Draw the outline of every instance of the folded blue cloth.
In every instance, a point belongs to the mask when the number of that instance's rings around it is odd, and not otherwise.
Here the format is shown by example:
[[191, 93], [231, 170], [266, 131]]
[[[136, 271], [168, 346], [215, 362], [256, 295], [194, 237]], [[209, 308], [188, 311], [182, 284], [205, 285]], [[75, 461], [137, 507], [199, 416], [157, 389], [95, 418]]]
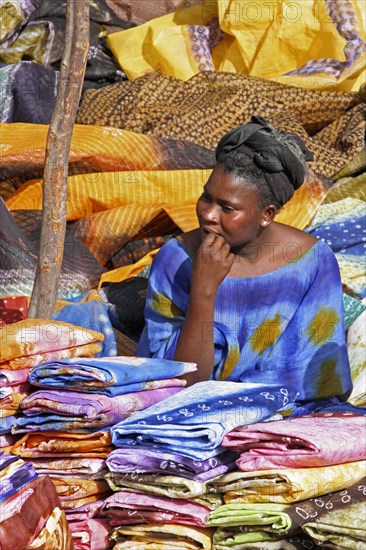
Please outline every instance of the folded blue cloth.
[[163, 452], [175, 452], [194, 459], [204, 460], [217, 455], [224, 450], [221, 445], [224, 435], [236, 427], [261, 421], [278, 418], [277, 412], [296, 398], [295, 390], [278, 385], [268, 386], [246, 383], [211, 381], [198, 383], [161, 402], [135, 414], [111, 428], [112, 438], [114, 446], [140, 446], [151, 448], [157, 443]]
[[17, 417], [15, 416], [9, 416], [5, 417], [0, 417], [0, 435], [11, 433], [11, 429], [16, 423]]
[[2, 502], [14, 493], [19, 489], [38, 476], [34, 468], [31, 463], [22, 461], [23, 460], [16, 456], [14, 461], [8, 463], [6, 467], [9, 467], [9, 473], [3, 472], [5, 475], [2, 476], [0, 486], [0, 503]]
[[151, 382], [173, 378], [195, 371], [197, 366], [193, 363], [189, 363], [162, 359], [121, 356], [120, 357], [86, 358], [75, 358], [46, 362], [33, 368], [29, 375], [29, 382], [40, 387], [97, 393], [110, 396], [115, 396], [123, 394], [152, 388]]

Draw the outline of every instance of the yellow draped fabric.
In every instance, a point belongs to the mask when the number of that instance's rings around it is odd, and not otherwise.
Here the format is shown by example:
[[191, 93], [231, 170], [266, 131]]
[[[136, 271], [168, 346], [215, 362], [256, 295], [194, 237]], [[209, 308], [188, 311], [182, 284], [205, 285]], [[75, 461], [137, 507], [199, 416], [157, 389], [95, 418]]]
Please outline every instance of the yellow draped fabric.
[[[344, 68], [339, 76], [331, 73], [326, 69], [326, 60], [332, 59], [345, 63], [346, 59], [344, 49], [347, 42], [343, 30], [352, 26], [352, 33], [365, 41], [364, 0], [354, 0], [351, 6], [346, 6], [342, 0], [333, 0], [336, 16], [330, 17], [325, 0], [258, 0], [254, 2], [247, 0], [196, 0], [195, 5], [181, 8], [170, 14], [157, 18], [137, 27], [108, 35], [108, 44], [129, 79], [134, 79], [150, 71], [157, 71], [186, 81], [202, 69], [241, 73], [308, 88], [321, 89], [358, 90], [365, 80], [365, 53], [355, 57], [354, 61]], [[285, 75], [312, 61], [320, 59], [324, 60], [318, 71], [310, 76], [298, 74]]]
[[366, 460], [315, 468], [298, 468], [292, 469], [286, 468], [274, 470], [265, 470], [250, 472], [231, 472], [216, 479], [211, 485], [224, 494], [225, 503], [235, 502], [252, 503], [269, 502], [281, 504], [291, 503], [345, 489], [362, 478], [365, 472]]
[[[162, 213], [182, 231], [188, 231], [197, 227], [195, 204], [210, 173], [209, 170], [170, 170], [158, 171], [121, 172], [92, 174], [90, 179], [85, 174], [68, 177], [68, 192], [67, 215], [69, 221], [85, 218], [82, 223], [84, 227], [83, 242], [99, 260], [103, 262], [103, 251], [111, 245], [111, 239], [115, 239], [119, 246], [140, 234], [146, 225]], [[311, 179], [299, 189], [278, 215], [277, 220], [302, 229], [309, 223], [326, 193], [324, 185], [316, 179]], [[35, 180], [27, 183], [6, 202], [10, 210], [29, 209], [40, 210], [42, 206], [42, 180]], [[141, 269], [150, 263], [153, 252], [136, 264], [115, 270], [110, 274], [103, 274], [101, 281], [119, 281], [139, 273]], [[133, 185], [126, 184], [133, 175], [134, 181]]]

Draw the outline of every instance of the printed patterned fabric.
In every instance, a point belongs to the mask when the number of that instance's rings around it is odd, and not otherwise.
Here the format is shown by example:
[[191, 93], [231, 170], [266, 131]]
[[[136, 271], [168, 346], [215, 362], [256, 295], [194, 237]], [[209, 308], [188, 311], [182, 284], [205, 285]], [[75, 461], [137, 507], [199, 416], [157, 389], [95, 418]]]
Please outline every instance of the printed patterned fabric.
[[145, 0], [106, 0], [108, 5], [119, 17], [125, 21], [131, 22], [140, 25], [146, 22], [171, 12], [181, 3], [181, 0], [161, 0], [157, 2], [146, 4]]
[[[272, 82], [267, 79], [254, 78], [245, 74], [237, 74], [205, 71], [192, 77], [186, 82], [154, 72], [144, 75], [133, 81], [127, 81], [107, 86], [97, 90], [87, 90], [78, 111], [77, 120], [78, 124], [111, 126], [139, 133], [174, 139], [183, 139], [213, 150], [222, 136], [233, 127], [248, 121], [253, 114], [262, 116], [281, 129], [299, 135], [314, 154], [312, 168], [316, 173], [331, 177], [351, 161], [364, 148], [365, 109], [360, 96], [351, 93], [320, 90], [318, 86], [308, 89], [305, 83], [293, 86]], [[16, 201], [7, 202], [11, 209]]]
[[81, 478], [77, 478], [69, 476], [53, 476], [52, 481], [56, 488], [56, 491], [60, 498], [61, 504], [64, 509], [75, 509], [88, 503], [93, 502], [111, 493], [108, 484], [103, 480], [96, 480]]
[[[336, 85], [357, 91], [363, 81], [360, 74], [364, 75], [362, 70], [365, 50], [365, 30], [362, 14], [363, 5], [362, 0], [325, 0], [298, 5], [279, 4], [278, 9], [271, 9], [265, 0], [260, 0], [254, 8], [242, 0], [223, 3], [219, 1], [202, 0], [155, 19], [137, 27], [108, 35], [108, 44], [130, 81], [157, 68], [164, 74], [187, 80], [200, 71], [204, 71], [212, 67], [217, 71], [241, 73], [310, 88]], [[321, 45], [315, 44], [314, 37], [321, 35]], [[145, 53], [144, 46], [148, 41], [150, 45], [149, 53]]]
[[319, 545], [325, 545], [331, 548], [343, 548], [351, 550], [360, 550], [366, 543], [366, 532], [364, 519], [366, 514], [366, 502], [365, 498], [366, 492], [365, 477], [362, 483], [356, 483], [344, 491], [330, 495], [319, 500], [317, 499], [310, 502], [305, 502], [302, 507], [299, 506], [296, 510], [296, 519], [301, 522], [302, 529], [308, 535]]
[[83, 431], [110, 426], [130, 416], [137, 411], [142, 410], [180, 391], [182, 387], [177, 379], [177, 386], [137, 392], [111, 398], [103, 395], [56, 391], [39, 391], [33, 393], [21, 401], [21, 407], [25, 416], [18, 418], [16, 425], [12, 428], [13, 433], [20, 433], [41, 430], [56, 430], [65, 431], [69, 430]]
[[109, 432], [103, 431], [84, 434], [71, 432], [64, 432], [48, 431], [46, 432], [35, 432], [27, 434], [18, 440], [12, 448], [12, 453], [24, 457], [31, 458], [44, 457], [67, 458], [79, 457], [84, 458], [106, 458], [112, 449], [111, 442], [111, 436]]
[[[342, 491], [332, 492], [320, 497], [299, 502], [295, 505], [257, 504], [248, 505], [242, 504], [235, 504], [225, 505], [210, 513], [206, 520], [207, 525], [221, 527], [214, 540], [230, 547], [236, 548], [235, 544], [245, 543], [249, 545], [250, 539], [246, 536], [252, 531], [252, 542], [260, 541], [257, 535], [259, 529], [263, 537], [262, 541], [265, 545], [266, 533], [278, 537], [298, 534], [301, 530], [312, 539], [317, 546], [323, 544], [332, 548], [344, 548], [357, 549], [362, 548], [366, 540], [366, 532], [363, 519], [366, 511], [365, 494], [366, 488], [365, 483], [365, 476], [356, 483], [350, 485]], [[223, 531], [231, 527], [239, 527], [230, 533]], [[305, 548], [314, 548], [311, 544]], [[287, 548], [285, 545], [276, 548]]]
[[104, 550], [110, 547], [109, 538], [109, 534], [112, 530], [106, 521], [99, 519], [87, 519], [89, 520], [84, 520], [68, 522], [75, 548], [75, 550]]
[[228, 434], [223, 441], [223, 446], [228, 447], [241, 452], [237, 464], [242, 471], [248, 471], [278, 468], [302, 468], [317, 467], [356, 461], [366, 459], [366, 442], [363, 436], [366, 428], [366, 416], [349, 413], [333, 413], [329, 412], [272, 422], [240, 427]]
[[207, 491], [206, 483], [171, 475], [147, 474], [120, 474], [112, 472], [105, 475], [106, 480], [113, 491], [127, 490], [129, 489], [137, 492], [142, 491], [149, 494], [178, 499], [192, 499], [204, 495]]
[[[60, 509], [60, 501], [51, 479], [47, 476], [41, 476], [33, 480], [2, 503], [0, 522], [0, 537], [2, 550], [23, 550], [31, 548], [32, 542], [38, 540], [49, 519], [55, 510], [59, 511], [57, 515], [59, 522], [53, 520], [48, 524], [49, 546], [43, 548], [52, 549], [69, 550], [73, 548], [70, 532], [63, 513]], [[56, 532], [60, 535], [60, 540], [56, 540]], [[35, 543], [33, 548], [42, 548]], [[55, 527], [50, 529], [51, 525]]]
[[364, 258], [366, 247], [366, 217], [365, 213], [366, 201], [353, 198], [345, 198], [339, 201], [320, 205], [314, 218], [310, 226], [307, 230], [310, 234], [327, 242], [335, 253], [341, 272], [342, 281], [361, 298], [366, 297], [366, 279], [364, 267]]
[[[243, 381], [261, 383], [265, 379], [268, 384], [286, 384], [298, 390], [297, 400], [312, 400], [326, 397], [348, 395], [352, 389], [343, 324], [343, 304], [338, 265], [332, 252], [324, 242], [318, 241], [300, 257], [279, 269], [256, 278], [241, 279], [226, 277], [219, 287], [216, 296], [213, 334], [215, 346], [215, 365], [212, 377], [219, 380]], [[159, 250], [151, 269], [147, 302], [145, 313], [146, 325], [137, 349], [139, 355], [172, 359], [174, 355], [188, 305], [193, 256], [185, 245], [177, 239], [172, 239]]]
[[59, 72], [49, 68], [44, 67], [37, 63], [30, 61], [19, 61], [18, 63], [14, 63], [0, 67], [0, 79], [2, 87], [0, 117], [1, 122], [14, 123], [18, 122], [42, 124], [49, 124], [50, 122], [55, 102], [59, 77]]
[[294, 390], [279, 386], [263, 386], [259, 384], [207, 381], [198, 383], [167, 399], [141, 412], [111, 428], [113, 443], [118, 447], [134, 446], [151, 449], [151, 445], [158, 444], [163, 452], [173, 452], [197, 460], [205, 460], [222, 453], [221, 443], [224, 435], [236, 426], [269, 419], [280, 409], [289, 403], [295, 395]]
[[108, 518], [111, 525], [117, 526], [122, 525], [146, 523], [162, 523], [185, 524], [200, 527], [205, 527], [205, 519], [211, 510], [193, 502], [166, 497], [150, 496], [144, 493], [119, 491], [105, 499], [104, 503], [99, 512], [99, 516]]
[[330, 75], [338, 79], [342, 74], [345, 71], [357, 62], [366, 52], [365, 34], [362, 25], [362, 21], [358, 20], [358, 9], [360, 6], [360, 2], [351, 2], [348, 0], [325, 0], [325, 5], [331, 21], [336, 28], [340, 36], [346, 40], [343, 52], [347, 61], [342, 61], [338, 59], [323, 58], [310, 60], [304, 65], [299, 67], [287, 74], [296, 75], [303, 75], [307, 76], [317, 74], [325, 74]]
[[63, 389], [67, 387], [76, 391], [93, 392], [113, 396], [144, 390], [148, 390], [172, 386], [182, 386], [180, 382], [176, 383], [174, 377], [183, 375], [196, 370], [196, 364], [160, 359], [152, 359], [137, 357], [120, 356], [120, 357], [108, 357], [89, 359], [67, 359], [63, 361], [48, 362], [34, 368], [29, 376], [29, 380], [33, 385], [49, 388]]
[[164, 452], [160, 449], [159, 445], [155, 445], [152, 449], [133, 447], [118, 448], [111, 452], [106, 462], [110, 471], [119, 474], [168, 474], [203, 482], [236, 468], [235, 460], [238, 458], [238, 453], [227, 451], [204, 461], [200, 461], [177, 454]]
[[[101, 333], [77, 326], [66, 322], [37, 319], [26, 319], [4, 327], [0, 331], [0, 363], [7, 363], [0, 366], [5, 368], [9, 361], [25, 356], [31, 356], [37, 354], [63, 350], [96, 342], [102, 342], [104, 337]], [[20, 364], [17, 368], [23, 368]]]
[[0, 501], [1, 503], [16, 492], [18, 490], [37, 477], [37, 473], [33, 467], [29, 462], [25, 462], [18, 457], [13, 457], [9, 455], [4, 456], [1, 452], [0, 459]]
[[131, 549], [136, 550], [172, 550], [173, 548], [177, 550], [211, 550], [212, 546], [212, 531], [208, 529], [203, 529], [173, 524], [150, 524], [148, 525], [126, 526], [116, 528], [113, 532], [111, 538], [118, 542], [113, 548], [117, 550]]
[[352, 325], [349, 330], [347, 336], [347, 346], [350, 362], [351, 370], [351, 374], [353, 382], [353, 389], [349, 399], [351, 403], [357, 406], [364, 407], [366, 406], [366, 337], [364, 329], [366, 321], [366, 312], [363, 312]]
[[298, 468], [282, 470], [259, 470], [252, 472], [234, 472], [224, 475], [208, 485], [209, 490], [224, 492], [224, 499], [226, 503], [237, 502], [246, 503], [264, 503], [269, 502], [283, 504], [304, 500], [347, 488], [351, 484], [359, 481], [364, 474], [365, 461], [359, 461], [350, 463], [314, 468]]

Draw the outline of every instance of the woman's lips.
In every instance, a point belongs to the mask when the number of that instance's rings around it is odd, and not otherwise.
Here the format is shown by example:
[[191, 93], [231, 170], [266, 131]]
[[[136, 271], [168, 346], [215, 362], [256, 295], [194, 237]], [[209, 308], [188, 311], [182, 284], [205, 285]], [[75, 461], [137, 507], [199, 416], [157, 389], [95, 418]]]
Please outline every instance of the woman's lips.
[[216, 231], [211, 228], [203, 227], [202, 226], [202, 231], [206, 234], [212, 233], [218, 236], [220, 236], [220, 234]]

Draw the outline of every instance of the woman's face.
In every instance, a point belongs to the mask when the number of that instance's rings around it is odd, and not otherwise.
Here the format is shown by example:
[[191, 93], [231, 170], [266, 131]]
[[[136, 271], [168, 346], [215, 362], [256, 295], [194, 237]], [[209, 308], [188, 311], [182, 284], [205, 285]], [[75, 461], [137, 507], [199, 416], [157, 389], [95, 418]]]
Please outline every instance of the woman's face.
[[234, 174], [224, 172], [220, 166], [216, 166], [206, 184], [196, 206], [196, 211], [203, 239], [210, 231], [221, 235], [232, 248], [239, 248], [256, 240], [263, 229], [261, 223], [268, 218], [268, 212], [260, 204], [258, 193], [246, 187], [244, 182]]

